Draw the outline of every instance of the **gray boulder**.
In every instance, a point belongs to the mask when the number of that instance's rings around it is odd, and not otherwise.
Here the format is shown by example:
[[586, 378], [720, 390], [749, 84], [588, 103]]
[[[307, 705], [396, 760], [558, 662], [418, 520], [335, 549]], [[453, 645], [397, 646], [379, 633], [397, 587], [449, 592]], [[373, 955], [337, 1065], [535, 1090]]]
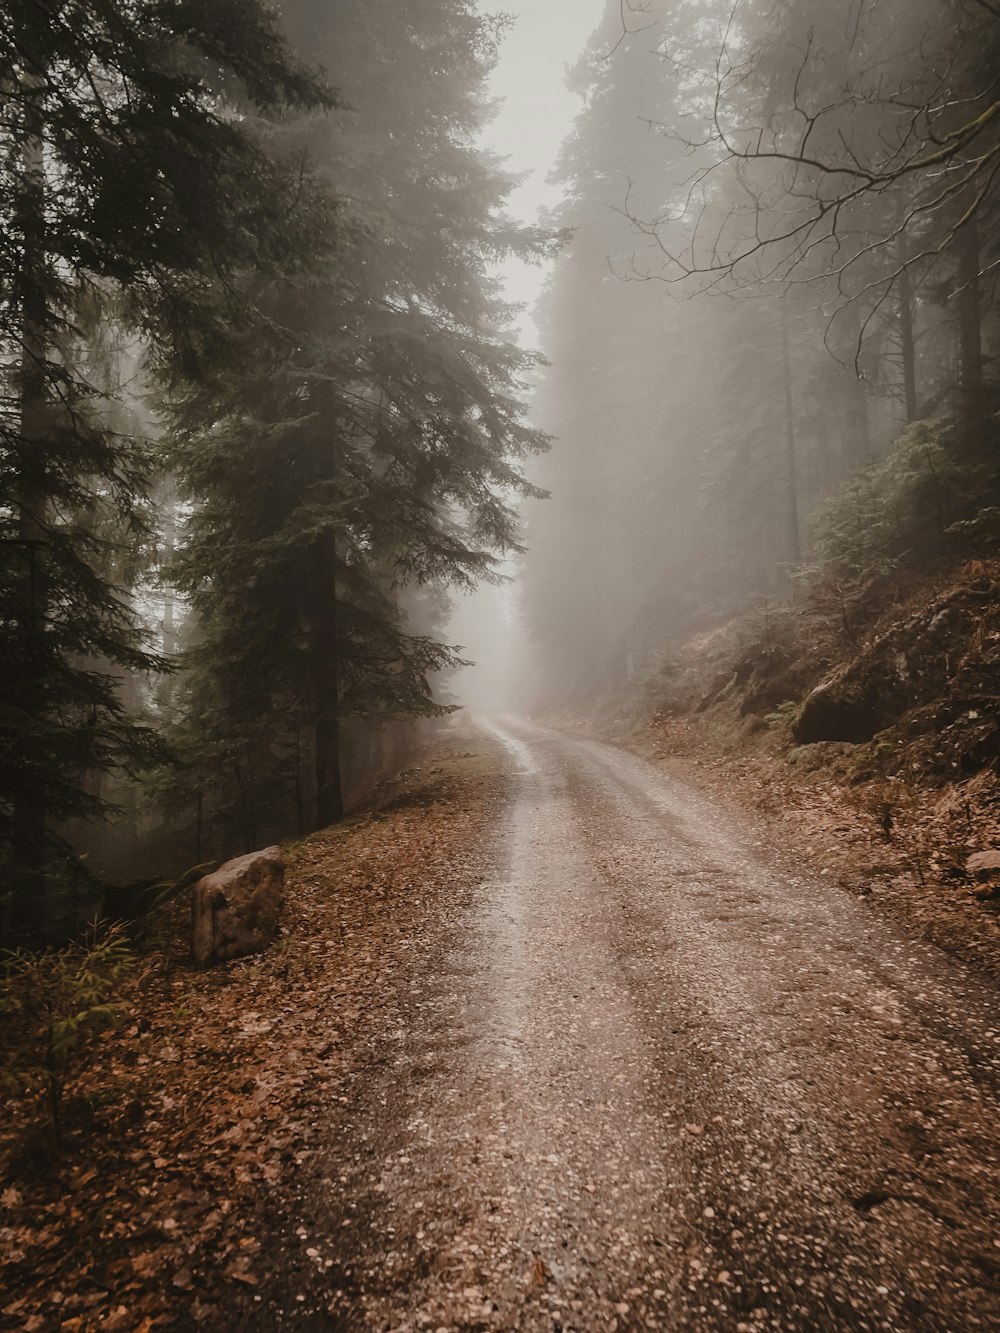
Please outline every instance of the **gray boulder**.
[[200, 879], [194, 887], [192, 902], [192, 950], [196, 963], [207, 964], [260, 952], [267, 948], [276, 933], [283, 896], [284, 864], [280, 847], [274, 846], [226, 862], [217, 871]]

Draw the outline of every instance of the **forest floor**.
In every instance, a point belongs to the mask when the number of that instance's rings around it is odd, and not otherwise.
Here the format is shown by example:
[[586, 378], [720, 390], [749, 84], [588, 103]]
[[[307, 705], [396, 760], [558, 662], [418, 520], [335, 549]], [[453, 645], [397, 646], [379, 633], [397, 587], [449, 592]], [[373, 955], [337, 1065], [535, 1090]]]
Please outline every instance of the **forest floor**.
[[330, 1265], [300, 1224], [296, 1193], [321, 1179], [339, 1216], [326, 1224], [340, 1237], [355, 1222], [349, 1163], [328, 1164], [330, 1150], [358, 1114], [358, 1088], [382, 1078], [385, 1036], [398, 1028], [401, 986], [430, 931], [436, 940], [484, 874], [478, 834], [492, 822], [499, 778], [493, 754], [458, 738], [433, 759], [382, 785], [370, 809], [287, 850], [286, 901], [281, 936], [265, 955], [202, 971], [189, 964], [186, 920], [178, 908], [162, 922], [123, 998], [126, 1021], [107, 1035], [71, 1090], [77, 1123], [66, 1153], [56, 1156], [37, 1107], [21, 1104], [0, 1127], [0, 1327], [27, 1332], [108, 1330], [271, 1327], [295, 1314], [303, 1291], [313, 1292]]
[[59, 1158], [22, 1108], [0, 1131], [2, 1326], [27, 1330], [453, 1330], [882, 1330], [990, 1328], [1000, 1322], [996, 989], [985, 977], [880, 917], [812, 866], [781, 858], [769, 822], [618, 748], [519, 723], [454, 735], [437, 756], [382, 789], [379, 806], [288, 850], [287, 903], [281, 938], [264, 956], [198, 972], [186, 961], [182, 921], [168, 919], [125, 996], [127, 1020], [104, 1039], [74, 1089], [89, 1114]]

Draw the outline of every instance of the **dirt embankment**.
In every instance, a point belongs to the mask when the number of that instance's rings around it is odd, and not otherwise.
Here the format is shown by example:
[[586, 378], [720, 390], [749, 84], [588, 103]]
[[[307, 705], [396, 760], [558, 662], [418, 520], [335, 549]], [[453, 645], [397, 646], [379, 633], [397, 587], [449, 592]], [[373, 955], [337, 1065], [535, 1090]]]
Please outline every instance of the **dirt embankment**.
[[557, 722], [621, 742], [660, 762], [721, 798], [755, 810], [776, 850], [813, 868], [938, 944], [1000, 976], [1000, 873], [977, 870], [970, 857], [1000, 851], [1000, 561], [972, 563], [926, 586], [880, 593], [865, 631], [847, 634], [835, 619], [811, 609], [762, 608], [741, 622], [696, 637], [672, 652], [625, 692]]
[[[189, 962], [181, 910], [158, 924], [159, 935], [123, 995], [124, 1023], [105, 1037], [73, 1087], [68, 1148], [56, 1156], [38, 1103], [15, 1103], [0, 1132], [0, 1327], [33, 1333], [109, 1330], [277, 1328], [294, 1319], [297, 1326], [337, 1327], [330, 1291], [350, 1287], [351, 1273], [333, 1283], [322, 1240], [301, 1228], [296, 1196], [324, 1172], [320, 1158], [338, 1134], [337, 1115], [353, 1115], [352, 1081], [369, 1077], [376, 1039], [395, 1025], [413, 955], [482, 876], [477, 839], [491, 832], [500, 775], [492, 747], [480, 738], [472, 749], [463, 738], [379, 791], [378, 807], [288, 849], [287, 903], [279, 939], [264, 955], [198, 972]], [[345, 1189], [339, 1216], [328, 1224], [350, 1228], [353, 1204]]]

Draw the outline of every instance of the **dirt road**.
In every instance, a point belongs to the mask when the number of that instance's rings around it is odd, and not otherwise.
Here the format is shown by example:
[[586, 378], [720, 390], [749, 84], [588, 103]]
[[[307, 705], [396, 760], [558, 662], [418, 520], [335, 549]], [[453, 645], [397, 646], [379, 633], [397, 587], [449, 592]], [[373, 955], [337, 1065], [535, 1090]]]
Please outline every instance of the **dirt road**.
[[337, 1294], [323, 1327], [396, 1329], [957, 1330], [1000, 1327], [997, 993], [944, 955], [902, 936], [824, 880], [789, 874], [755, 833], [644, 761], [614, 748], [521, 723], [482, 724], [504, 748], [508, 772], [487, 843], [484, 880], [433, 944], [418, 944], [404, 1000], [332, 1149], [325, 1181], [343, 1209], [340, 1221], [316, 1198], [308, 1231], [343, 1227], [341, 1248], [324, 1269]]

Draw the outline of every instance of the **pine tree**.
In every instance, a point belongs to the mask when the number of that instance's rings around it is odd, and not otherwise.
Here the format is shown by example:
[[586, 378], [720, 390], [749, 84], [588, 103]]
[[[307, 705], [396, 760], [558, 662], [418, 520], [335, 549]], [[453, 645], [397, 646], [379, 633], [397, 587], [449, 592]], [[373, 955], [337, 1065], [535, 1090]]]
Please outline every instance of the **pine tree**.
[[[431, 714], [438, 709], [429, 678], [455, 660], [453, 651], [404, 616], [402, 589], [431, 582], [468, 586], [494, 572], [498, 555], [518, 542], [512, 498], [527, 489], [519, 464], [544, 442], [524, 421], [520, 382], [533, 363], [503, 331], [508, 318], [489, 265], [511, 251], [542, 255], [552, 246], [549, 236], [516, 228], [501, 213], [510, 180], [478, 148], [483, 82], [494, 56], [495, 28], [463, 0], [386, 0], [330, 6], [302, 1], [284, 6], [290, 34], [297, 47], [319, 59], [342, 94], [345, 110], [300, 121], [301, 148], [339, 194], [339, 247], [299, 283], [276, 283], [257, 296], [273, 332], [248, 344], [236, 373], [173, 403], [182, 430], [177, 456], [194, 508], [179, 573], [198, 626], [192, 656], [191, 720], [213, 718], [212, 743], [254, 751], [257, 767], [270, 771], [281, 756], [290, 757], [284, 780], [269, 783], [268, 799], [288, 807], [292, 789], [308, 791], [309, 825], [330, 823], [341, 816], [340, 729], [343, 719]], [[246, 778], [243, 803], [262, 782]]]
[[240, 119], [221, 110], [227, 90], [249, 111], [268, 112], [284, 102], [316, 103], [324, 97], [318, 85], [292, 65], [267, 12], [256, 0], [222, 0], [210, 8], [190, 0], [167, 6], [152, 0], [46, 0], [11, 0], [0, 19], [0, 96], [5, 110], [0, 134], [0, 451], [4, 485], [0, 511], [0, 630], [5, 668], [0, 707], [0, 833], [6, 852], [4, 933], [37, 940], [45, 931], [46, 886], [70, 853], [60, 830], [71, 817], [101, 818], [106, 804], [88, 788], [88, 775], [147, 762], [155, 747], [151, 734], [127, 718], [118, 686], [120, 676], [145, 673], [156, 664], [116, 568], [120, 546], [138, 541], [145, 526], [150, 456], [146, 443], [120, 432], [88, 328], [110, 320], [142, 337], [183, 376], [197, 375], [201, 352], [224, 339], [232, 311], [227, 294], [230, 276], [243, 268], [280, 263], [296, 183], [270, 162]]

